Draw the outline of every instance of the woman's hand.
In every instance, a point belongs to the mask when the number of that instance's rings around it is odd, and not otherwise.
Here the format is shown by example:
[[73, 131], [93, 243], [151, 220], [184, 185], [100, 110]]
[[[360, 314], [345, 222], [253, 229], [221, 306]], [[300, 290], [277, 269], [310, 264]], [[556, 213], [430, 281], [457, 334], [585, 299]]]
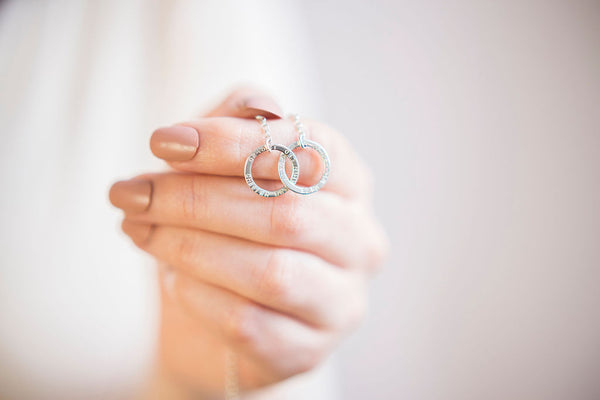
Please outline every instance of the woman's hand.
[[[316, 121], [304, 120], [309, 138], [324, 146], [331, 158], [331, 174], [325, 186], [316, 194], [304, 196], [289, 191], [280, 197], [266, 199], [251, 192], [243, 177], [244, 163], [247, 156], [266, 141], [260, 125], [238, 106], [249, 93], [242, 91], [234, 94], [208, 117], [156, 130], [150, 143], [154, 154], [166, 160], [177, 171], [145, 175], [117, 183], [111, 189], [111, 201], [126, 212], [122, 227], [136, 245], [159, 260], [173, 272], [168, 296], [163, 297], [162, 356], [167, 368], [180, 380], [209, 392], [221, 390], [223, 375], [223, 352], [226, 347], [234, 349], [240, 357], [240, 383], [243, 388], [254, 388], [279, 381], [311, 369], [327, 356], [343, 335], [355, 326], [365, 312], [367, 279], [382, 261], [386, 251], [387, 241], [370, 208], [371, 178], [366, 167], [339, 133]], [[270, 190], [282, 187], [277, 170], [278, 152], [260, 154], [254, 163], [253, 174], [258, 184]], [[296, 149], [300, 165], [300, 185], [310, 185], [319, 180], [322, 166], [316, 151]], [[269, 119], [274, 142], [287, 145], [299, 139], [292, 121], [281, 119]], [[268, 116], [275, 117], [280, 113], [276, 110]]]

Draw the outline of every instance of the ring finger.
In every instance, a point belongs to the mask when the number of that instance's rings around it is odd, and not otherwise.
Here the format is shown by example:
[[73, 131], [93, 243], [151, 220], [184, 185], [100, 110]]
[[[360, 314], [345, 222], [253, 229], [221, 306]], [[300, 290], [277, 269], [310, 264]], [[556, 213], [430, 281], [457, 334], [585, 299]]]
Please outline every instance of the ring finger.
[[352, 325], [362, 312], [364, 300], [361, 284], [363, 280], [357, 275], [337, 268], [310, 254], [282, 248], [275, 248], [232, 237], [203, 231], [156, 225], [152, 230], [147, 224], [140, 224], [127, 219], [123, 221], [123, 229], [139, 247], [165, 263], [190, 276], [234, 292], [255, 302], [321, 327], [342, 329]]
[[[236, 178], [172, 173], [160, 174], [146, 175], [142, 178], [116, 183], [111, 190], [110, 197], [114, 205], [125, 210], [128, 217], [139, 222], [194, 228], [237, 237], [261, 243], [307, 251], [317, 255], [329, 262], [341, 266], [356, 267], [372, 264], [373, 255], [379, 252], [380, 232], [358, 203], [345, 201], [332, 193], [323, 193], [311, 198], [296, 196], [283, 196], [267, 200], [250, 191], [244, 182]], [[137, 201], [130, 200], [133, 196]]]

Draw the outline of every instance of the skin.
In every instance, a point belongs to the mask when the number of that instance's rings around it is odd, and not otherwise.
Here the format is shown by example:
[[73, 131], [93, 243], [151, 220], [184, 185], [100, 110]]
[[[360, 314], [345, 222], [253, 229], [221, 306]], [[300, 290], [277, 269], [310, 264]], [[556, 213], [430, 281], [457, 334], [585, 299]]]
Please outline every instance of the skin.
[[[139, 176], [132, 179], [152, 183], [149, 204], [142, 210], [125, 210], [122, 227], [137, 246], [159, 260], [162, 288], [162, 310], [160, 362], [161, 374], [177, 386], [208, 395], [222, 393], [225, 350], [230, 347], [238, 354], [240, 386], [244, 389], [256, 389], [311, 370], [319, 365], [346, 334], [357, 326], [366, 310], [368, 280], [384, 259], [389, 243], [373, 215], [371, 205], [372, 186], [370, 172], [341, 134], [317, 121], [303, 119], [309, 138], [323, 145], [329, 153], [332, 167], [328, 182], [317, 194], [304, 196], [289, 192], [277, 198], [263, 198], [251, 192], [242, 176], [246, 156], [264, 143], [264, 134], [248, 109], [262, 106], [269, 119], [274, 142], [288, 144], [297, 140], [298, 134], [291, 120], [276, 119], [282, 112], [271, 98], [252, 89], [245, 88], [236, 91], [203, 118], [178, 124], [194, 128], [199, 134], [199, 148], [192, 160], [169, 162], [172, 171]], [[258, 156], [253, 167], [253, 175], [259, 185], [271, 190], [281, 187], [276, 165], [280, 152]], [[319, 181], [322, 165], [315, 151], [296, 149], [301, 168], [299, 184], [310, 185]], [[111, 199], [118, 195], [118, 182], [111, 190]]]

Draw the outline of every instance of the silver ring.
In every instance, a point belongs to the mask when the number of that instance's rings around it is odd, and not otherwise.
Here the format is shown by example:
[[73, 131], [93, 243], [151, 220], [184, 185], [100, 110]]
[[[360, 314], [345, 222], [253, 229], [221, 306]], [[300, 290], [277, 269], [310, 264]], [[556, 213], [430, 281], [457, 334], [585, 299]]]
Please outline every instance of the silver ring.
[[245, 164], [245, 179], [251, 190], [263, 197], [276, 197], [281, 195], [288, 191], [288, 187], [284, 182], [284, 186], [275, 191], [269, 191], [258, 186], [254, 181], [251, 170], [253, 163], [257, 156], [266, 151], [276, 150], [281, 152], [280, 164], [283, 159], [284, 171], [285, 176], [285, 160], [286, 156], [292, 163], [292, 170], [291, 181], [286, 175], [286, 179], [293, 185], [297, 182], [299, 175], [299, 165], [297, 157], [291, 150], [291, 149], [283, 145], [277, 144], [273, 144], [268, 147], [265, 145], [258, 148], [247, 157]]
[[294, 175], [294, 170], [292, 173], [292, 179], [288, 178], [285, 169], [285, 158], [283, 154], [280, 156], [278, 164], [278, 170], [280, 179], [286, 187], [296, 193], [305, 195], [314, 193], [320, 190], [324, 185], [329, 177], [330, 169], [330, 159], [325, 149], [319, 144], [313, 141], [306, 139], [304, 139], [302, 144], [300, 140], [288, 146], [289, 150], [292, 150], [298, 147], [311, 148], [318, 152], [323, 162], [323, 170], [322, 175], [318, 183], [309, 187], [305, 187], [297, 186], [296, 184], [298, 177]]

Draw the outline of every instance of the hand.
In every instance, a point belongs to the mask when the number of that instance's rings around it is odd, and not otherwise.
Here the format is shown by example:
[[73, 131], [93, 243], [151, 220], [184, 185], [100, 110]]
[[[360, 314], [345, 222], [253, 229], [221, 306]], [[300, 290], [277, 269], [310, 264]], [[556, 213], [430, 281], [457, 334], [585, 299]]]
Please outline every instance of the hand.
[[[234, 349], [240, 356], [240, 385], [244, 388], [260, 387], [312, 369], [324, 359], [344, 334], [355, 327], [365, 312], [367, 279], [382, 261], [387, 249], [387, 240], [370, 209], [371, 179], [367, 168], [340, 134], [319, 122], [303, 119], [309, 137], [326, 148], [331, 160], [331, 175], [320, 193], [304, 196], [289, 191], [278, 198], [263, 198], [252, 192], [242, 177], [246, 156], [264, 143], [264, 135], [258, 123], [239, 107], [250, 94], [247, 90], [235, 93], [207, 117], [156, 130], [151, 139], [152, 152], [167, 161], [177, 171], [144, 175], [112, 185], [110, 196], [113, 204], [126, 212], [122, 227], [136, 245], [173, 270], [170, 297], [163, 292], [162, 357], [166, 366], [179, 380], [208, 392], [221, 391], [223, 375], [223, 352], [226, 347]], [[260, 154], [254, 163], [253, 174], [258, 184], [270, 190], [282, 187], [277, 172], [278, 152]], [[321, 162], [316, 151], [296, 149], [301, 168], [299, 185], [312, 185], [321, 177]], [[274, 143], [290, 144], [299, 138], [293, 122], [281, 119], [269, 119]]]

